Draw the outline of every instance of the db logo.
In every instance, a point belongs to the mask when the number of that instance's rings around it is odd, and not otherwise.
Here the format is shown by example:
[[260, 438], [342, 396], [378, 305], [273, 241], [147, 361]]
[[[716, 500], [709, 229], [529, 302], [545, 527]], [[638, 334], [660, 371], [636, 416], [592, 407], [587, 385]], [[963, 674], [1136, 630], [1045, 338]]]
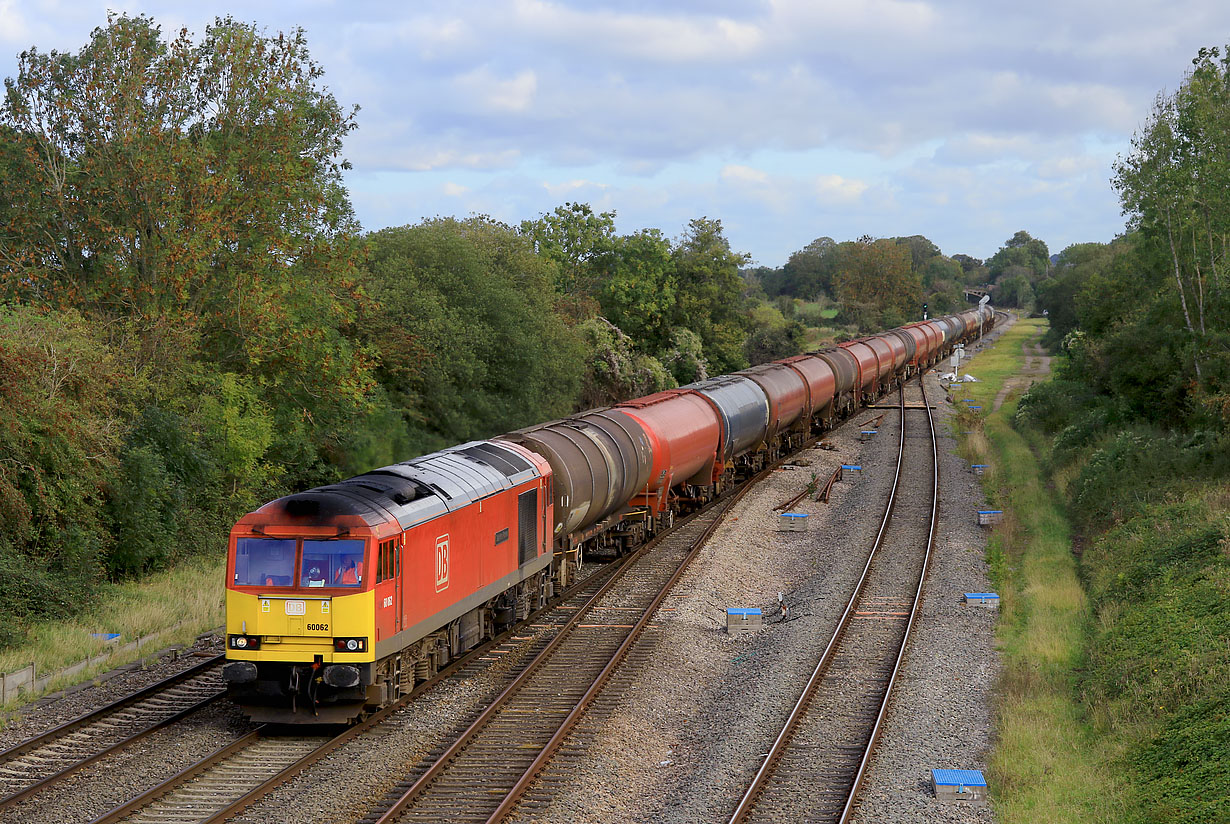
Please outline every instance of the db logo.
[[439, 592], [448, 587], [449, 579], [449, 536], [446, 534], [437, 538], [435, 552], [435, 590]]

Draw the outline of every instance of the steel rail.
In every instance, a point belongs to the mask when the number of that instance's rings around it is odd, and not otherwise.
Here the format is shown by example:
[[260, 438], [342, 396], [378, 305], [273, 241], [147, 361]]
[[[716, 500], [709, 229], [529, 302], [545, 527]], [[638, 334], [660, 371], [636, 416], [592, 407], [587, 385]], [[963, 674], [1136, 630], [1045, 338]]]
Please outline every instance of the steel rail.
[[201, 663], [120, 698], [102, 707], [85, 713], [44, 732], [16, 744], [0, 752], [0, 763], [12, 757], [43, 745], [107, 714], [124, 708], [172, 685], [176, 682], [192, 677], [222, 661], [225, 655], [219, 654]]
[[554, 754], [559, 750], [568, 735], [622, 663], [633, 646], [641, 637], [654, 614], [722, 522], [726, 514], [757, 484], [774, 470], [775, 466], [766, 469], [749, 479], [725, 504], [714, 520], [697, 538], [675, 572], [661, 588], [610, 660], [564, 720], [556, 732], [488, 819], [488, 824], [498, 824], [510, 812]]
[[[109, 755], [125, 748], [135, 742], [194, 713], [219, 700], [225, 695], [225, 690], [221, 689], [213, 693], [69, 765], [21, 789], [0, 798], [0, 809], [5, 809], [61, 781], [71, 775]], [[25, 742], [9, 750], [15, 758], [53, 743], [74, 730], [84, 728], [94, 721], [100, 720], [98, 716], [109, 713], [105, 710], [90, 713], [48, 732], [38, 743]], [[178, 675], [171, 677], [118, 701], [111, 711], [116, 712], [134, 705], [164, 689], [175, 686], [174, 682], [189, 679], [188, 671], [194, 676], [215, 665], [221, 656]], [[60, 735], [50, 736], [58, 730], [64, 730]], [[132, 699], [139, 694], [142, 699]]]
[[260, 739], [260, 732], [258, 728], [215, 751], [193, 765], [147, 790], [137, 797], [91, 821], [90, 824], [114, 824], [194, 778], [204, 773], [211, 767], [224, 761], [232, 755], [245, 749]]
[[377, 820], [377, 824], [386, 824], [398, 815], [427, 789], [445, 770], [453, 759], [477, 736], [534, 674], [541, 670], [565, 639], [598, 602], [632, 567], [633, 563], [655, 548], [667, 537], [705, 511], [701, 509], [679, 522], [671, 529], [658, 535], [628, 557], [628, 561], [564, 623], [551, 641], [436, 760], [434, 764]]
[[784, 753], [803, 717], [813, 696], [829, 666], [850, 622], [869, 576], [872, 565], [879, 551], [890, 524], [899, 489], [906, 434], [904, 391], [904, 385], [899, 390], [898, 406], [901, 422], [893, 481], [879, 529], [863, 569], [841, 616], [834, 632], [780, 732], [763, 761], [752, 782], [729, 820], [733, 824], [746, 820]]
[[938, 519], [939, 477], [938, 448], [932, 412], [927, 400], [924, 382], [921, 376], [919, 382], [929, 427], [933, 460], [931, 509], [927, 543], [921, 571], [915, 592], [912, 606], [900, 647], [875, 721], [867, 747], [860, 760], [854, 782], [839, 819], [839, 824], [845, 824], [852, 812], [880, 733], [903, 660], [908, 648], [909, 640], [921, 603], [925, 584], [928, 576], [930, 560], [933, 553]]
[[[325, 742], [319, 747], [284, 768], [227, 805], [202, 819], [198, 824], [211, 824], [228, 820], [255, 804], [299, 774], [356, 737], [373, 729], [395, 712], [401, 709], [505, 641], [526, 624], [534, 621], [564, 602], [587, 584], [593, 584], [592, 575], [565, 588], [554, 602], [531, 614], [523, 621], [451, 662], [431, 678], [423, 682], [396, 702], [380, 710]], [[261, 740], [259, 728], [225, 745], [143, 793], [93, 820], [90, 824], [114, 824], [176, 790], [226, 760]], [[614, 574], [630, 560], [629, 556], [620, 562], [593, 574], [597, 576]]]

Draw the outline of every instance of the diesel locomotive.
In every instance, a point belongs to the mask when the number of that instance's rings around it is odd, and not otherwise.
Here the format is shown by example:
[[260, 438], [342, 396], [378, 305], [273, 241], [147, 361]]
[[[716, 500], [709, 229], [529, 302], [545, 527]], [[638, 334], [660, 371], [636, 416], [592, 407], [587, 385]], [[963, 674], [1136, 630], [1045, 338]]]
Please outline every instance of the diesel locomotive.
[[945, 356], [958, 343], [979, 337], [991, 328], [995, 314], [983, 304], [960, 314], [924, 321], [832, 347], [441, 451], [269, 502], [240, 519], [231, 531], [226, 572], [226, 663], [223, 674], [229, 694], [254, 720], [283, 723], [344, 723], [393, 701], [446, 663], [540, 608], [568, 581], [583, 552], [618, 555], [671, 525], [677, 514], [710, 501], [743, 474], [753, 472]]

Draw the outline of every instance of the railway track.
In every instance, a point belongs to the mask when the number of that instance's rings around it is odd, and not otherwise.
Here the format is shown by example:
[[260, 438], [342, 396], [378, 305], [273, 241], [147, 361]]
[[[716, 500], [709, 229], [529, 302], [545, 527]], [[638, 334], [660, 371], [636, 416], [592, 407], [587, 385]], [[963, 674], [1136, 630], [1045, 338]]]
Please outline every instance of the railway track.
[[225, 694], [220, 675], [224, 657], [219, 655], [177, 674], [0, 752], [0, 811], [58, 783], [100, 758], [124, 748], [141, 738], [206, 706]]
[[[467, 679], [494, 657], [518, 656], [530, 661], [548, 644], [556, 631], [575, 617], [578, 599], [584, 602], [621, 568], [620, 564], [607, 565], [570, 587], [558, 604], [546, 608], [531, 616], [526, 623], [547, 631], [535, 636], [523, 636], [524, 624], [471, 651], [416, 688], [408, 696], [337, 735], [285, 736], [260, 728], [218, 750], [138, 796], [94, 819], [90, 824], [113, 824], [117, 822], [157, 822], [163, 824], [222, 822], [237, 815], [338, 748], [379, 727], [387, 718], [448, 678]], [[513, 665], [508, 677], [515, 677], [521, 667]], [[474, 720], [468, 717], [458, 733]]]
[[628, 565], [586, 604], [552, 643], [456, 741], [410, 782], [405, 792], [374, 821], [379, 823], [500, 821], [563, 742], [567, 734], [607, 682], [689, 562], [748, 484], [739, 493], [703, 511], [638, 552], [639, 562]]
[[938, 457], [932, 416], [921, 381], [922, 405], [906, 406], [904, 388], [899, 397], [901, 421], [896, 473], [883, 520], [861, 577], [826, 648], [781, 731], [730, 820], [731, 824], [790, 821], [845, 822], [852, 810], [878, 736], [920, 602], [935, 536], [938, 512]]

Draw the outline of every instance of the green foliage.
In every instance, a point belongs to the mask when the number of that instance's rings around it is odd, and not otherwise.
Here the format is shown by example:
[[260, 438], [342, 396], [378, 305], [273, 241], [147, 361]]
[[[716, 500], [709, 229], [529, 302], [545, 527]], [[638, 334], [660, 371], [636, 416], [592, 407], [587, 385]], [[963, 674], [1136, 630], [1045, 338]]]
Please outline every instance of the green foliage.
[[1147, 792], [1140, 793], [1138, 816], [1141, 822], [1163, 821], [1178, 824], [1202, 824], [1206, 822], [1230, 820], [1230, 718], [1224, 710], [1230, 703], [1230, 690], [1223, 684], [1220, 690], [1181, 706], [1166, 720], [1162, 733], [1135, 751], [1132, 759], [1133, 765], [1147, 782]]
[[895, 326], [920, 314], [922, 302], [921, 278], [912, 268], [910, 247], [890, 240], [867, 240], [843, 245], [842, 268], [834, 280], [836, 294], [844, 309], [843, 318], [859, 327], [860, 331], [871, 331]]
[[761, 304], [751, 309], [750, 318], [752, 331], [744, 345], [744, 355], [749, 364], [755, 365], [796, 355], [802, 351], [805, 341], [804, 326], [797, 320], [788, 320], [778, 308], [767, 304]]
[[1078, 477], [1069, 489], [1075, 521], [1087, 530], [1108, 526], [1136, 515], [1149, 503], [1163, 498], [1175, 478], [1211, 477], [1227, 469], [1225, 445], [1218, 436], [1203, 432], [1188, 436], [1166, 433], [1153, 428], [1135, 427], [1117, 432], [1103, 445], [1093, 450]]
[[658, 352], [668, 346], [679, 292], [670, 242], [656, 229], [648, 229], [612, 240], [604, 280], [598, 292], [599, 301], [604, 315], [635, 343], [644, 352]]
[[[99, 573], [113, 542], [102, 514], [106, 483], [117, 462], [119, 421], [117, 399], [133, 388], [132, 381], [89, 323], [76, 312], [62, 312], [50, 318], [30, 309], [0, 307], [0, 523], [0, 566], [7, 575], [0, 587], [3, 618], [11, 622], [51, 611], [75, 609], [80, 596]], [[12, 622], [0, 635], [16, 632]]]
[[320, 85], [322, 70], [310, 57], [302, 30], [267, 38], [252, 25], [221, 18], [195, 44], [185, 31], [168, 42], [149, 18], [120, 16], [95, 32], [78, 53], [25, 51], [0, 109], [0, 126], [19, 138], [0, 158], [0, 184], [16, 186], [26, 200], [10, 214], [0, 238], [0, 287], [12, 298], [51, 308], [74, 305], [108, 330], [138, 338], [125, 346], [136, 360], [134, 367], [159, 385], [187, 390], [197, 363], [257, 380], [287, 432], [313, 410], [300, 431], [308, 441], [287, 443], [279, 456], [297, 480], [307, 477], [344, 423], [363, 410], [370, 387], [369, 359], [342, 333], [363, 303], [354, 278], [360, 252], [355, 221], [341, 183], [341, 141], [356, 123]]
[[554, 283], [556, 291], [565, 296], [592, 295], [598, 290], [599, 273], [607, 264], [615, 243], [614, 226], [615, 212], [594, 213], [588, 204], [569, 202], [533, 221], [528, 220], [521, 222], [520, 232], [531, 238], [538, 253], [558, 266]]
[[746, 316], [744, 312], [743, 282], [739, 275], [739, 267], [749, 259], [746, 255], [733, 252], [723, 234], [720, 220], [701, 218], [689, 221], [689, 228], [673, 250], [679, 293], [675, 311], [675, 325], [691, 329], [700, 337], [712, 374], [723, 374], [747, 367], [742, 348], [746, 333]]
[[367, 288], [382, 299], [363, 325], [369, 346], [381, 353], [380, 381], [394, 407], [402, 410], [415, 450], [421, 452], [554, 418], [570, 410], [579, 392], [584, 360], [577, 334], [555, 310], [554, 266], [535, 253], [529, 240], [510, 227], [481, 216], [463, 220], [444, 218], [372, 233]]
[[[663, 365], [654, 358], [637, 352], [631, 339], [606, 319], [599, 317], [583, 322], [578, 329], [588, 353], [580, 398], [581, 408], [595, 408], [650, 394], [678, 385]], [[693, 333], [689, 333], [699, 346], [699, 341]]]
[[232, 373], [223, 373], [216, 378], [200, 399], [198, 419], [214, 460], [234, 495], [242, 491], [265, 492], [278, 474], [279, 468], [268, 461], [267, 456], [274, 441], [275, 421], [269, 408], [252, 382]]
[[765, 291], [771, 296], [783, 294], [807, 300], [814, 300], [823, 296], [831, 297], [834, 293], [834, 277], [841, 261], [839, 246], [831, 237], [821, 237], [813, 241], [801, 250], [793, 253], [782, 268], [779, 276], [773, 280], [771, 289], [767, 284]]
[[1078, 381], [1056, 379], [1035, 384], [1029, 388], [1019, 400], [1014, 423], [1018, 428], [1033, 427], [1049, 435], [1053, 435], [1070, 424], [1073, 419], [1093, 402], [1095, 395], [1089, 387]]
[[1230, 739], [1225, 710], [1230, 696], [1224, 674], [1230, 670], [1230, 561], [1224, 549], [1230, 545], [1230, 522], [1225, 513], [1226, 489], [1211, 485], [1180, 492], [1176, 499], [1148, 505], [1135, 517], [1099, 536], [1085, 551], [1082, 564], [1098, 615], [1087, 667], [1079, 683], [1087, 703], [1102, 712], [1116, 729], [1136, 734], [1126, 760], [1139, 776], [1135, 822], [1191, 822], [1221, 820], [1227, 814], [1226, 800], [1230, 795], [1230, 765], [1225, 758]]
[[1230, 235], [1230, 75], [1230, 54], [1224, 56], [1218, 48], [1200, 49], [1191, 70], [1174, 94], [1159, 95], [1148, 123], [1134, 138], [1132, 151], [1116, 164], [1115, 183], [1132, 228], [1139, 232], [1142, 257], [1161, 291], [1156, 300], [1174, 305], [1167, 321], [1182, 330], [1172, 345], [1181, 355], [1183, 367], [1193, 378], [1187, 392], [1198, 403], [1230, 423], [1230, 288], [1227, 280], [1226, 238]]
[[678, 385], [684, 385], [705, 379], [716, 373], [711, 373], [705, 357], [703, 343], [699, 335], [688, 328], [681, 327], [672, 330], [669, 347], [660, 355], [660, 361]]
[[199, 448], [189, 430], [188, 422], [175, 413], [156, 407], [146, 408], [129, 434], [121, 454], [118, 470], [110, 481], [107, 510], [115, 543], [106, 560], [107, 569], [115, 576], [137, 573], [189, 554], [197, 537], [193, 528], [202, 526], [201, 519], [192, 515], [209, 509], [209, 504], [217, 497], [215, 467], [209, 456]]

